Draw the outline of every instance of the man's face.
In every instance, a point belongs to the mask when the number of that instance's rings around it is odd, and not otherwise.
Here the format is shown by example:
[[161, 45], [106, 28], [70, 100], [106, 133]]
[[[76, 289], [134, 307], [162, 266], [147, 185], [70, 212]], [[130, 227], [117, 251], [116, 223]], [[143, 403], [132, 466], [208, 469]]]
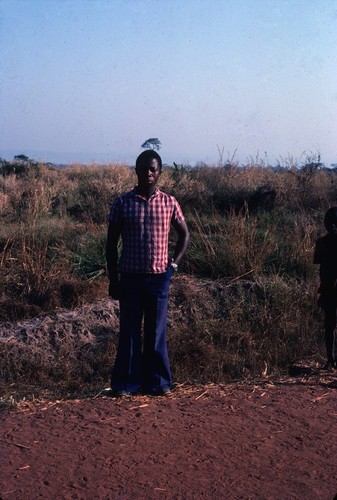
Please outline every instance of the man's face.
[[156, 185], [158, 181], [160, 173], [158, 161], [155, 159], [149, 159], [136, 168], [136, 172], [138, 179], [138, 185], [142, 187], [148, 187], [146, 188], [152, 187]]

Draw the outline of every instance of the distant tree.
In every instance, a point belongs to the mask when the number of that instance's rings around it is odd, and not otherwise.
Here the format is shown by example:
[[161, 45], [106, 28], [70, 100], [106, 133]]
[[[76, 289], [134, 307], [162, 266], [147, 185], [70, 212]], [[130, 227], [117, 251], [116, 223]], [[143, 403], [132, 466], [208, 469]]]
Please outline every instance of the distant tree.
[[0, 175], [15, 175], [19, 177], [24, 176], [31, 172], [35, 176], [39, 176], [40, 170], [38, 162], [34, 160], [23, 154], [18, 154], [20, 155], [15, 155], [13, 160], [9, 162], [3, 159], [0, 159]]
[[19, 162], [24, 162], [28, 163], [29, 161], [29, 157], [23, 154], [19, 154], [14, 156], [14, 160], [21, 161]]
[[157, 138], [150, 138], [144, 142], [141, 146], [142, 148], [147, 149], [151, 149], [159, 151], [161, 147], [161, 143], [159, 139]]
[[38, 163], [34, 160], [23, 154], [19, 154], [14, 156], [14, 161], [15, 163], [19, 163], [20, 165], [31, 166], [36, 166]]

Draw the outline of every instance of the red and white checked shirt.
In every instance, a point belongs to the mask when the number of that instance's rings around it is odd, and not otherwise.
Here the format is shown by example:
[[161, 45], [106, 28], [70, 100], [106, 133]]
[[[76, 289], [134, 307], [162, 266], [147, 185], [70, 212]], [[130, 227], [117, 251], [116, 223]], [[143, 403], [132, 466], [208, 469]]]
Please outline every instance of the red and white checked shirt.
[[155, 192], [148, 200], [137, 192], [137, 187], [117, 198], [111, 208], [108, 221], [121, 226], [122, 250], [119, 265], [119, 272], [142, 273], [164, 273], [168, 267], [168, 242], [171, 220], [180, 223], [185, 219], [177, 201], [174, 197], [163, 192], [156, 188]]

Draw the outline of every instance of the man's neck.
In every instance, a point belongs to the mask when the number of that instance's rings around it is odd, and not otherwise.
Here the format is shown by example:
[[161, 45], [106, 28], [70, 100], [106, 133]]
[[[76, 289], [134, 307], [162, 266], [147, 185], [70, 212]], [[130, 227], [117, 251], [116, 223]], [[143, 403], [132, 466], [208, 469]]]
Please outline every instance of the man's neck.
[[156, 189], [156, 186], [146, 187], [148, 186], [139, 186], [138, 184], [137, 189], [138, 193], [142, 196], [146, 198], [148, 200], [154, 193]]

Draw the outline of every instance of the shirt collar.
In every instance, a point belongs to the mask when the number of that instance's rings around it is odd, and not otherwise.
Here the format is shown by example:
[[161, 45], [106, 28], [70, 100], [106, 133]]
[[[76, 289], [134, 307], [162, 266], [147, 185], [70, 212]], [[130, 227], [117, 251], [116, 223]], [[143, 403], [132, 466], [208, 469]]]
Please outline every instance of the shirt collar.
[[160, 192], [158, 188], [156, 187], [154, 192], [148, 200], [138, 192], [138, 186], [135, 186], [133, 190], [131, 191], [135, 194], [134, 195], [142, 199], [149, 201], [157, 196], [158, 196], [159, 192]]

